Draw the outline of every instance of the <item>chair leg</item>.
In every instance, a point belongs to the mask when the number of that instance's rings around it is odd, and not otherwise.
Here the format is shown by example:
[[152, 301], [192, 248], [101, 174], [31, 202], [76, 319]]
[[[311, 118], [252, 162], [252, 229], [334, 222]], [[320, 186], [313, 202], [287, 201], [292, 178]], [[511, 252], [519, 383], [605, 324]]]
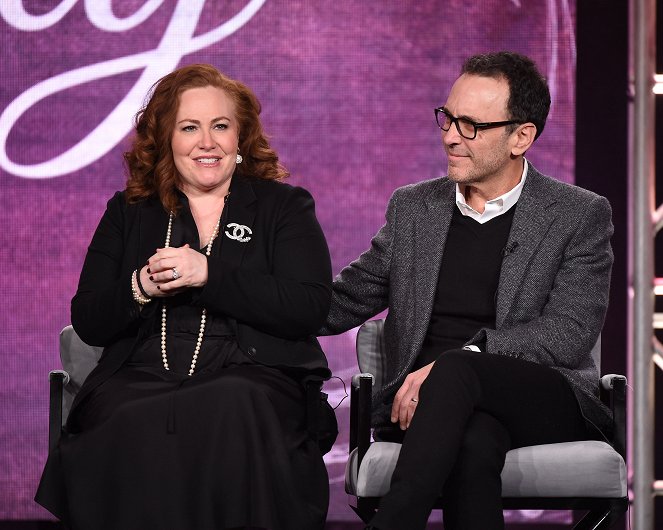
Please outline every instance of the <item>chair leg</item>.
[[628, 499], [622, 499], [614, 501], [609, 501], [604, 509], [591, 510], [574, 526], [574, 530], [603, 530], [611, 528], [621, 517], [626, 511], [628, 507]]
[[576, 530], [597, 530], [601, 528], [606, 528], [603, 525], [604, 520], [607, 518], [610, 512], [602, 510], [597, 511], [595, 510], [589, 512], [579, 521], [576, 524], [573, 528]]
[[350, 505], [353, 510], [365, 524], [368, 524], [374, 515], [375, 515], [376, 511], [372, 506], [367, 503], [365, 499], [360, 498], [356, 498], [356, 506]]

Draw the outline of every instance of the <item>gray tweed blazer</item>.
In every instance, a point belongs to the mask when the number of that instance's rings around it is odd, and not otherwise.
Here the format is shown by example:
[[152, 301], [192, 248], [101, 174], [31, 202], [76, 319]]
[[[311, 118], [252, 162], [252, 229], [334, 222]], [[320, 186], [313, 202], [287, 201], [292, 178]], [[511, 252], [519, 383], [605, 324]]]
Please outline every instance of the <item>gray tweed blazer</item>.
[[[514, 250], [503, 258], [499, 282], [495, 329], [482, 329], [466, 344], [482, 344], [489, 353], [512, 356], [550, 366], [560, 371], [571, 383], [586, 418], [602, 428], [610, 427], [610, 412], [598, 399], [598, 372], [590, 353], [601, 331], [606, 313], [613, 256], [610, 241], [613, 231], [610, 205], [606, 199], [591, 192], [541, 175], [530, 163], [526, 181], [517, 205], [506, 248]], [[389, 405], [405, 377], [410, 371], [424, 341], [432, 311], [441, 261], [455, 203], [455, 184], [445, 177], [405, 186], [396, 190], [390, 200], [386, 214], [386, 222], [373, 239], [370, 248], [341, 272], [334, 281], [332, 304], [323, 334], [337, 334], [357, 326], [388, 307], [384, 330], [387, 353], [387, 369], [384, 386], [374, 393], [374, 424], [388, 422]]]

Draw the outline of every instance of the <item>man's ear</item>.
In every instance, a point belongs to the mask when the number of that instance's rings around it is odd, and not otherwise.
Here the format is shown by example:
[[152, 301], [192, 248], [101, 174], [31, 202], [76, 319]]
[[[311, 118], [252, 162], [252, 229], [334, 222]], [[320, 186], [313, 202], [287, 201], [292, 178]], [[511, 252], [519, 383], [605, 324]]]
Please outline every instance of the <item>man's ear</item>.
[[528, 122], [518, 126], [518, 127], [513, 134], [514, 141], [512, 145], [511, 154], [515, 156], [519, 156], [524, 154], [529, 149], [533, 143], [537, 132], [536, 126], [532, 122]]

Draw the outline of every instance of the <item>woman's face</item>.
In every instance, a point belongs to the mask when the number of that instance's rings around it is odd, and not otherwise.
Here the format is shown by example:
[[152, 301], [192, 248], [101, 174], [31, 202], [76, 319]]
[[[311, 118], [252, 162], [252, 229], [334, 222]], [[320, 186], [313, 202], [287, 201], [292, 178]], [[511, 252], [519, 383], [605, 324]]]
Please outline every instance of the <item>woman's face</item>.
[[214, 191], [226, 192], [236, 165], [236, 157], [238, 150], [239, 128], [235, 114], [233, 101], [219, 88], [209, 86], [188, 89], [181, 93], [171, 143], [171, 147], [175, 165], [182, 179], [182, 191], [189, 196]]

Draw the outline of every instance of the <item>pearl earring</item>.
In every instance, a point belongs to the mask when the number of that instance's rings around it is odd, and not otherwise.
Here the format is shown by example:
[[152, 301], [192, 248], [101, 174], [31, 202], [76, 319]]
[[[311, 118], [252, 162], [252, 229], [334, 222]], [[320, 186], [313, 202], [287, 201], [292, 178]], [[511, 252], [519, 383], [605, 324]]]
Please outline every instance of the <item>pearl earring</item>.
[[236, 156], [236, 164], [241, 164], [243, 160], [243, 157], [238, 153]]

